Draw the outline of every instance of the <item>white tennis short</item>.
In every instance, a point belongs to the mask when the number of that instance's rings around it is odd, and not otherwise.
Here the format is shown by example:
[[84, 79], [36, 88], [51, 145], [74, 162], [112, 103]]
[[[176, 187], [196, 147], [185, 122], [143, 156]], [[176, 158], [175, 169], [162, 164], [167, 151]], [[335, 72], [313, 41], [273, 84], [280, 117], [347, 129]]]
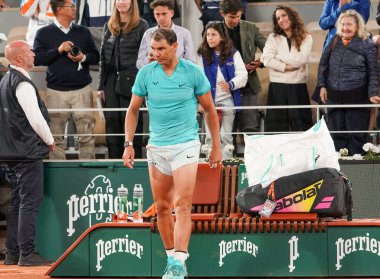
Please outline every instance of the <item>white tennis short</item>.
[[158, 169], [162, 173], [166, 175], [172, 176], [172, 172], [180, 167], [190, 164], [194, 163], [198, 163], [199, 159], [200, 151], [200, 143], [198, 140], [194, 140], [184, 143], [178, 144], [165, 146], [161, 146], [147, 145], [147, 155], [148, 163], [152, 165]]

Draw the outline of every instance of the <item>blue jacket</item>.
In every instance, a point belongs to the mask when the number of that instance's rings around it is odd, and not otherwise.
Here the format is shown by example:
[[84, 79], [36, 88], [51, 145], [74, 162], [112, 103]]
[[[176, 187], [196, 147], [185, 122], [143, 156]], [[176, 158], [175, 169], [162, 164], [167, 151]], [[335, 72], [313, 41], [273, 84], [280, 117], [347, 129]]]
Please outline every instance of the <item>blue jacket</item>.
[[[235, 76], [235, 70], [233, 56], [229, 56], [223, 64], [219, 64], [219, 56], [216, 55], [214, 51], [212, 51], [213, 63], [208, 65], [203, 55], [202, 57], [203, 63], [205, 73], [211, 85], [211, 91], [213, 99], [215, 101], [215, 96], [217, 77], [218, 65], [220, 68], [225, 81], [229, 83], [231, 88], [234, 88], [235, 86], [232, 80]], [[241, 93], [239, 89], [233, 90], [231, 89], [231, 93], [234, 101], [234, 106], [241, 106], [242, 102], [242, 98]], [[233, 49], [233, 55], [236, 51], [236, 49]], [[241, 110], [236, 110], [239, 111]]]
[[368, 21], [370, 12], [370, 0], [352, 0], [350, 4], [346, 4], [341, 8], [339, 8], [339, 0], [326, 0], [320, 17], [319, 24], [322, 30], [329, 30], [325, 41], [323, 51], [337, 32], [335, 26], [336, 22], [342, 11], [346, 10], [351, 9], [355, 10], [359, 12], [363, 18], [365, 23]]
[[356, 36], [351, 41], [346, 47], [339, 38], [333, 50], [332, 49], [332, 40], [328, 45], [322, 55], [318, 70], [318, 86], [329, 88], [335, 91], [348, 91], [364, 87], [368, 87], [368, 99], [373, 96], [377, 95], [378, 87], [378, 79], [379, 72], [377, 60], [377, 46], [369, 39], [363, 40]]

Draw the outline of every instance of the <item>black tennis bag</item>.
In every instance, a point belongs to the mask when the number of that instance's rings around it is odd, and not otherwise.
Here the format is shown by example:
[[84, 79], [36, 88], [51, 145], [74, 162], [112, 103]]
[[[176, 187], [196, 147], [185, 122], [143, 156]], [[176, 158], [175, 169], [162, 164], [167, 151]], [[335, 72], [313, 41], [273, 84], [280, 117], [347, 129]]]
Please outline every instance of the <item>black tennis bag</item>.
[[256, 185], [244, 189], [237, 194], [236, 199], [238, 205], [242, 212], [250, 214], [258, 214], [265, 201], [269, 198], [276, 202], [275, 213], [304, 213], [309, 212], [316, 213], [320, 216], [339, 217], [347, 215], [347, 220], [352, 220], [352, 187], [350, 182], [343, 174], [332, 168], [322, 168], [288, 176], [282, 177], [274, 181], [270, 186], [263, 188], [261, 184]]

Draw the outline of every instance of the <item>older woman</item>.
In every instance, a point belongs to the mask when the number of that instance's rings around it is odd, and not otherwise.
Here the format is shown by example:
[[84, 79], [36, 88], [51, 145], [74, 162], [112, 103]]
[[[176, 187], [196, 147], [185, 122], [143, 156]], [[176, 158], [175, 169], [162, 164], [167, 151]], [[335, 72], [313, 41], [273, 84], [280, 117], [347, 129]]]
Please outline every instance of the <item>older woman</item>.
[[326, 0], [320, 17], [319, 22], [320, 27], [324, 30], [329, 30], [325, 40], [323, 50], [324, 50], [336, 33], [336, 28], [335, 24], [338, 18], [343, 11], [351, 9], [358, 11], [363, 18], [366, 23], [369, 19], [370, 11], [370, 0]]
[[[144, 33], [148, 28], [147, 22], [139, 17], [138, 0], [116, 0], [111, 17], [104, 27], [103, 37], [101, 46], [100, 57], [100, 71], [98, 93], [102, 98], [105, 103], [106, 108], [128, 108], [131, 98], [131, 92], [120, 92], [116, 93], [115, 89], [118, 76], [118, 72], [127, 71], [131, 76], [137, 73], [136, 63], [140, 44]], [[124, 134], [124, 127], [125, 111], [112, 111], [105, 114], [106, 122], [106, 134]], [[107, 143], [109, 158], [121, 158], [123, 153], [124, 136], [107, 136]], [[141, 137], [136, 137], [135, 145], [136, 158], [141, 158], [142, 154], [142, 141]], [[142, 119], [140, 117], [136, 132], [142, 133]]]
[[[323, 103], [332, 104], [358, 104], [379, 103], [380, 99], [377, 95], [378, 83], [377, 46], [368, 38], [364, 28], [364, 22], [359, 13], [354, 10], [349, 10], [342, 13], [337, 20], [337, 34], [328, 45], [322, 55], [319, 66], [318, 73], [318, 84], [321, 88], [320, 92], [320, 96]], [[332, 131], [362, 131], [368, 129], [370, 110], [369, 108], [333, 108], [328, 109], [329, 121], [329, 129]], [[347, 148], [350, 155], [363, 153], [362, 147], [366, 140], [366, 133], [333, 133], [332, 135], [337, 152], [342, 148]]]
[[[310, 103], [306, 82], [307, 78], [307, 65], [311, 50], [312, 44], [312, 37], [307, 32], [303, 22], [298, 13], [294, 9], [280, 4], [275, 10], [273, 14], [273, 33], [269, 35], [261, 57], [261, 61], [269, 70], [269, 77], [270, 81], [268, 95], [267, 105], [285, 106], [288, 105], [309, 105]], [[268, 109], [266, 115], [265, 130], [272, 132], [279, 131], [283, 132], [290, 131], [304, 131], [312, 126], [311, 109]]]

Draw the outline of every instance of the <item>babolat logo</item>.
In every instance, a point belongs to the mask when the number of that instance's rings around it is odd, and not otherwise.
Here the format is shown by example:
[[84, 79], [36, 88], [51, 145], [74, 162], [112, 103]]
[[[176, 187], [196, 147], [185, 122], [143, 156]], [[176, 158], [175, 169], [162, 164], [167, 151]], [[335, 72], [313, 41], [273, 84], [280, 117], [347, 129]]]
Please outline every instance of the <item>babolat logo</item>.
[[366, 236], [362, 236], [354, 237], [346, 239], [340, 238], [335, 242], [336, 246], [336, 252], [337, 250], [336, 257], [336, 270], [340, 270], [342, 266], [341, 262], [345, 256], [358, 251], [366, 251], [380, 256], [380, 242], [375, 238], [370, 238], [369, 233], [366, 233]]
[[256, 256], [258, 252], [258, 246], [256, 245], [252, 242], [246, 240], [246, 236], [241, 240], [235, 240], [227, 241], [227, 242], [223, 240], [219, 243], [220, 250], [219, 265], [220, 267], [224, 264], [223, 259], [228, 255], [234, 252], [244, 252], [250, 254], [255, 257], [257, 257]]
[[320, 188], [323, 183], [323, 179], [299, 191], [285, 197], [276, 201], [276, 207], [275, 212], [285, 212], [292, 211], [305, 212], [309, 212], [312, 206]]
[[[96, 223], [103, 222], [111, 222], [113, 214], [117, 211], [118, 204], [117, 199], [117, 195], [114, 195], [110, 180], [103, 175], [98, 175], [92, 179], [92, 181], [87, 186], [83, 196], [79, 197], [73, 194], [67, 202], [68, 208], [68, 216], [69, 222], [67, 230], [68, 236], [72, 236], [75, 232], [74, 222], [78, 221], [80, 217], [89, 217], [89, 227], [93, 224], [92, 218], [96, 217]], [[128, 206], [130, 207], [133, 205], [129, 202]]]
[[106, 259], [106, 257], [116, 253], [125, 253], [136, 256], [137, 258], [141, 259], [143, 252], [143, 245], [135, 241], [128, 238], [128, 235], [126, 235], [125, 238], [116, 238], [106, 241], [99, 239], [96, 244], [97, 252], [97, 263], [96, 267], [97, 271], [100, 271], [102, 267], [101, 262]]

